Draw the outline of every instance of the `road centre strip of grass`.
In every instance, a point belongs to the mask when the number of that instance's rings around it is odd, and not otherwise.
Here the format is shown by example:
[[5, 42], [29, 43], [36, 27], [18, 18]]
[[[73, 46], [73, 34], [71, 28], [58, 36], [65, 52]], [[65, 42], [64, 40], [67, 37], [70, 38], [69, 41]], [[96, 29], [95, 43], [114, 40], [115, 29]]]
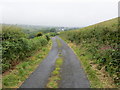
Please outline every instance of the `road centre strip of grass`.
[[56, 39], [56, 41], [58, 45], [59, 48], [63, 46], [62, 45], [59, 39]]
[[61, 80], [60, 73], [61, 67], [63, 63], [63, 58], [59, 57], [59, 59], [58, 57], [55, 64], [55, 68], [51, 74], [51, 75], [46, 86], [46, 88], [59, 88], [59, 81]]
[[62, 59], [61, 49], [60, 49], [62, 46], [61, 41], [58, 39], [56, 39], [57, 45], [58, 43], [59, 52], [59, 56], [56, 60], [55, 64], [55, 68], [52, 72], [50, 78], [48, 80], [48, 84], [47, 82], [46, 88], [59, 88], [59, 82], [61, 79], [60, 73], [61, 71], [61, 67], [63, 63], [63, 57]]
[[20, 87], [20, 86], [26, 79], [37, 67], [44, 59], [50, 50], [52, 45], [52, 44], [51, 40], [50, 40], [47, 46], [43, 47], [37, 52], [32, 56], [25, 61], [22, 62], [16, 66], [16, 68], [7, 74], [2, 76], [2, 82], [3, 86], [1, 87], [6, 88], [16, 88]]

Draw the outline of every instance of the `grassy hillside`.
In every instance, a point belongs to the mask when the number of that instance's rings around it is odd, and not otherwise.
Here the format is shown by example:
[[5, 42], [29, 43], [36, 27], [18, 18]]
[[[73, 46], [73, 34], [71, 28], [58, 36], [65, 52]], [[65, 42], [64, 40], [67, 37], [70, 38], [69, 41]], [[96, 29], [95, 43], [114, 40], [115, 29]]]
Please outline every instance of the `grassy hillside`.
[[[96, 72], [90, 72], [91, 67], [93, 67], [93, 64], [96, 65], [96, 69], [100, 71], [103, 70], [108, 73], [108, 74], [113, 80], [115, 84], [119, 86], [120, 84], [120, 63], [119, 65], [120, 61], [119, 57], [120, 55], [118, 44], [119, 42], [118, 38], [120, 34], [119, 35], [118, 26], [118, 18], [116, 18], [103, 22], [93, 25], [83, 28], [77, 30], [61, 32], [60, 36], [65, 40], [66, 40], [70, 43], [73, 43], [77, 46], [73, 49], [76, 50], [77, 55], [82, 59], [84, 59], [84, 60], [81, 60], [90, 80], [93, 76], [91, 75], [95, 73]], [[92, 80], [93, 81], [95, 80], [95, 76]], [[92, 86], [95, 87], [96, 87], [95, 84]], [[85, 57], [83, 58], [81, 57]], [[87, 58], [86, 60], [85, 58]], [[92, 66], [91, 64], [92, 62]]]

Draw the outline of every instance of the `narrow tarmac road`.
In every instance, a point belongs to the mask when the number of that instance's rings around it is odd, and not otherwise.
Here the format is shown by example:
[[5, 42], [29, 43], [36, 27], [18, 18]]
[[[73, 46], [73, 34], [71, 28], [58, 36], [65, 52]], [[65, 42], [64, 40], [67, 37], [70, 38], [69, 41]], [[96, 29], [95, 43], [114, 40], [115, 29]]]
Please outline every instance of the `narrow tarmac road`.
[[20, 88], [44, 88], [47, 82], [50, 75], [50, 74], [54, 68], [54, 66], [56, 59], [58, 56], [58, 50], [57, 43], [55, 38], [52, 38], [53, 45], [51, 50], [48, 55], [43, 61], [37, 68], [28, 78], [21, 86]]
[[63, 40], [58, 37], [57, 38], [61, 41], [62, 47], [62, 53], [64, 60], [64, 62], [62, 68], [62, 74], [61, 72], [62, 76], [61, 74], [62, 79], [60, 83], [60, 88], [88, 88], [90, 87], [89, 82], [86, 76], [84, 71], [83, 70], [79, 61], [77, 57], [72, 50]]
[[59, 53], [59, 48], [57, 44], [56, 39], [59, 39], [61, 43], [62, 46], [61, 46], [60, 50], [63, 57], [64, 61], [63, 65], [61, 69], [62, 70], [61, 73], [61, 77], [60, 86], [58, 87], [63, 88], [89, 88], [90, 86], [89, 82], [84, 72], [78, 59], [72, 50], [63, 40], [58, 37], [54, 37], [53, 39], [52, 37], [53, 44], [52, 48], [48, 55], [44, 60], [38, 67], [29, 77], [21, 86], [20, 88], [44, 88], [47, 83], [48, 79], [50, 75], [50, 74], [54, 68], [54, 65]]

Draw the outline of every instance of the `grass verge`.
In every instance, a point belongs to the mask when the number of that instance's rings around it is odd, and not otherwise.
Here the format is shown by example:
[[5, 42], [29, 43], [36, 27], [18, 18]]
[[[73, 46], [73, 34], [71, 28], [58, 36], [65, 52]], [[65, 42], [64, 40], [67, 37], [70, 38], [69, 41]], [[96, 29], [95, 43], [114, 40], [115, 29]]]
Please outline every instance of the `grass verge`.
[[108, 75], [107, 72], [106, 72], [103, 70], [99, 71], [101, 70], [98, 70], [96, 66], [97, 66], [97, 64], [91, 61], [94, 61], [92, 60], [91, 59], [92, 55], [90, 53], [86, 52], [85, 48], [80, 46], [81, 45], [78, 46], [75, 44], [69, 42], [69, 46], [74, 50], [80, 61], [85, 71], [90, 82], [91, 89], [92, 88], [116, 88], [116, 87], [112, 80]]
[[56, 60], [55, 67], [55, 68], [51, 74], [51, 75], [46, 86], [46, 88], [58, 88], [59, 86], [59, 81], [61, 80], [60, 73], [61, 67], [63, 63], [63, 59], [60, 57]]
[[108, 73], [103, 70], [98, 70], [97, 68], [97, 64], [91, 61], [95, 61], [91, 59], [92, 55], [86, 51], [86, 49], [80, 45], [76, 45], [75, 43], [71, 43], [71, 42], [61, 37], [64, 41], [66, 41], [71, 48], [72, 50], [73, 48], [73, 50], [79, 59], [83, 67], [84, 71], [85, 71], [88, 78], [90, 82], [90, 87], [93, 88], [117, 88], [117, 87], [114, 83], [112, 79], [108, 74]]
[[51, 45], [51, 43], [53, 42], [49, 41], [48, 45], [44, 47], [43, 47], [37, 52], [32, 56], [29, 58], [27, 58], [27, 60], [22, 62], [16, 66], [16, 68], [5, 75], [2, 76], [2, 84], [3, 86], [1, 87], [6, 88], [16, 88], [20, 87], [20, 86], [26, 79], [37, 67], [40, 63], [41, 62], [42, 62], [44, 58], [45, 58], [49, 51], [50, 51], [52, 43]]

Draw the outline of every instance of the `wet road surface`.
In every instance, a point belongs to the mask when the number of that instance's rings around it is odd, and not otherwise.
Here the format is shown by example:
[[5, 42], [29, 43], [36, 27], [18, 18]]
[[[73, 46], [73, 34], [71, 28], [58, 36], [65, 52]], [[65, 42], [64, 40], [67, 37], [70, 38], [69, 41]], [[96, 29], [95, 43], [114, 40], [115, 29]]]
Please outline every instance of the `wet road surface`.
[[[78, 59], [72, 50], [62, 39], [58, 37], [53, 37], [55, 38], [52, 38], [53, 45], [51, 50], [48, 55], [43, 61], [37, 68], [28, 78], [21, 86], [20, 88], [44, 88], [47, 83], [48, 79], [50, 75], [50, 74], [54, 68], [54, 65], [57, 58], [60, 52], [64, 60], [63, 65], [61, 69], [61, 79], [59, 87], [62, 88], [88, 88], [90, 87], [89, 82], [84, 72]], [[56, 39], [59, 39], [62, 45], [61, 44], [61, 48], [59, 48], [57, 44]], [[62, 50], [59, 50], [60, 49]]]

